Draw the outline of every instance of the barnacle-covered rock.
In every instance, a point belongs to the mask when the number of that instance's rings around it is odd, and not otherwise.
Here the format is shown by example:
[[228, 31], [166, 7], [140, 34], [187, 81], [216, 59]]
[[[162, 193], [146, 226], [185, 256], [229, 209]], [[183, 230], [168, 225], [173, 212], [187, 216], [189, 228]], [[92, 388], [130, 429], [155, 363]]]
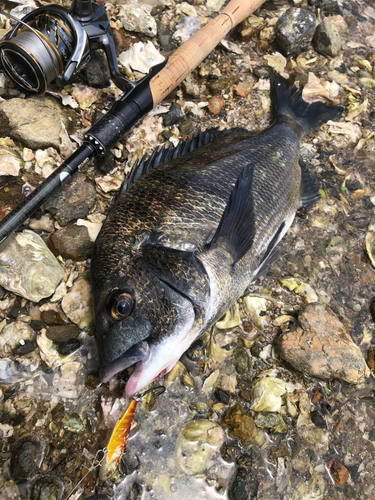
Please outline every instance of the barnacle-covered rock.
[[186, 474], [191, 475], [200, 473], [211, 466], [213, 457], [219, 450], [225, 440], [225, 434], [221, 427], [217, 424], [211, 421], [204, 419], [200, 419], [189, 422], [183, 426], [177, 438], [175, 455], [178, 468]]
[[276, 26], [276, 40], [285, 55], [296, 55], [307, 49], [313, 37], [315, 30], [316, 17], [314, 13], [306, 9], [292, 7], [282, 14], [278, 20]]
[[141, 33], [152, 37], [157, 35], [157, 27], [156, 20], [152, 17], [151, 12], [152, 7], [149, 5], [141, 5], [137, 3], [129, 3], [124, 5], [119, 5], [119, 17], [123, 25], [126, 30]]
[[65, 274], [52, 252], [47, 247], [41, 237], [29, 230], [25, 230], [20, 233], [13, 234], [0, 244], [0, 284], [6, 289], [34, 302], [39, 302], [40, 300], [53, 294]]

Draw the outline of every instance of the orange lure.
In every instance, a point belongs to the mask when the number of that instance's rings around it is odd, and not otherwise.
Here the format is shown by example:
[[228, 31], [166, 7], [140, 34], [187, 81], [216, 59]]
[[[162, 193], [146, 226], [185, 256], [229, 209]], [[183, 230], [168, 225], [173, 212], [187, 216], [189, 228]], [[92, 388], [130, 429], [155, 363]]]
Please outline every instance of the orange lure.
[[111, 472], [115, 471], [119, 463], [125, 448], [132, 423], [137, 405], [140, 399], [148, 393], [154, 390], [158, 396], [166, 389], [161, 386], [157, 386], [146, 391], [133, 399], [131, 399], [115, 426], [107, 446], [107, 453], [106, 458], [108, 466], [108, 470]]

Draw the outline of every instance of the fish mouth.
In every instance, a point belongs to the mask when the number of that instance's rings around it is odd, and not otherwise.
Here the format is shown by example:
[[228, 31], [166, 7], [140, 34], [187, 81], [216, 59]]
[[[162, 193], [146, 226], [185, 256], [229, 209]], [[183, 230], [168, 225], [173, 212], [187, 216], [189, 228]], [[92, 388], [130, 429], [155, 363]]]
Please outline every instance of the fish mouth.
[[111, 378], [118, 373], [133, 365], [137, 365], [146, 363], [150, 355], [150, 347], [147, 341], [141, 341], [134, 345], [124, 353], [124, 355], [102, 368], [99, 369], [100, 378], [103, 383], [107, 382]]

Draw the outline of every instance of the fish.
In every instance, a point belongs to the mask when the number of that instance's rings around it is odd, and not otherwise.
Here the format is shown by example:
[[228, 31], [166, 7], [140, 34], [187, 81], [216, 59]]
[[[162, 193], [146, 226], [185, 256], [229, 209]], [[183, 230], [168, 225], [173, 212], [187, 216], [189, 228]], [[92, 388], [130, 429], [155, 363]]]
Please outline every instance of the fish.
[[290, 227], [299, 208], [308, 206], [320, 199], [306, 166], [298, 157], [302, 138], [327, 121], [339, 118], [344, 110], [341, 106], [330, 107], [320, 102], [306, 103], [292, 82], [273, 72], [270, 78], [270, 92], [273, 123], [258, 133], [240, 130], [213, 133], [203, 145], [172, 159], [169, 151], [160, 152], [161, 161], [142, 162], [136, 182], [127, 184], [112, 206], [95, 243], [91, 264], [91, 275], [100, 376], [103, 383], [130, 366], [134, 367], [125, 387], [125, 395], [129, 397], [170, 370], [192, 343], [203, 333], [212, 327], [244, 293], [249, 284], [262, 274], [276, 258], [278, 244]]

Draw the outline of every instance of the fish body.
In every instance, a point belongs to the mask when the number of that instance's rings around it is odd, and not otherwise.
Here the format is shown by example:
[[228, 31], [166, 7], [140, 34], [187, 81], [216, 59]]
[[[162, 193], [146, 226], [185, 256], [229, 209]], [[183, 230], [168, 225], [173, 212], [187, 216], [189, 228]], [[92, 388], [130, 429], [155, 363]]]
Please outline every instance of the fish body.
[[144, 175], [115, 201], [96, 242], [91, 266], [97, 340], [102, 381], [106, 381], [114, 374], [133, 364], [135, 368], [124, 391], [128, 397], [141, 389], [158, 376], [170, 370], [183, 353], [197, 337], [213, 325], [244, 292], [248, 286], [267, 266], [272, 259], [275, 247], [293, 222], [296, 210], [317, 200], [316, 192], [306, 171], [299, 161], [300, 142], [304, 135], [329, 119], [337, 118], [343, 112], [341, 107], [328, 108], [321, 103], [307, 104], [288, 81], [274, 74], [271, 79], [271, 98], [275, 120], [272, 126], [258, 134], [242, 133], [225, 134], [210, 143], [183, 156], [158, 166]]

